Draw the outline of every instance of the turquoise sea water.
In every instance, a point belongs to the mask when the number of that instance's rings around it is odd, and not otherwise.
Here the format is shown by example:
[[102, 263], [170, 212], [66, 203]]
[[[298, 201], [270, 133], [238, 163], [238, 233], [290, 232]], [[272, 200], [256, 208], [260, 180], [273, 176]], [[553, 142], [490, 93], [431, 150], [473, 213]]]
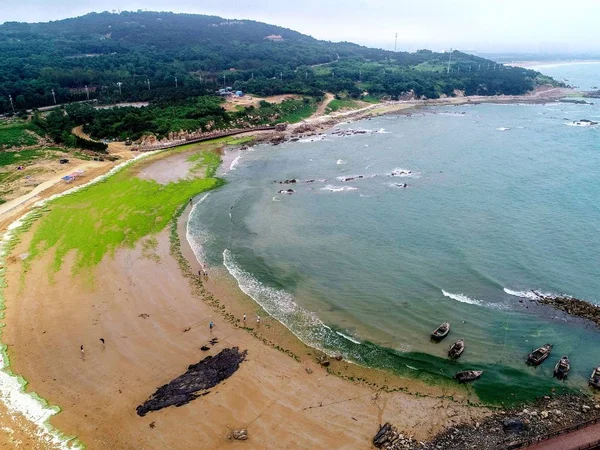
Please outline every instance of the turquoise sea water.
[[[483, 368], [486, 374], [472, 386], [482, 399], [494, 402], [525, 398], [559, 386], [584, 389], [592, 366], [600, 364], [599, 330], [594, 326], [535, 304], [526, 297], [529, 289], [572, 295], [600, 304], [600, 127], [572, 127], [574, 119], [600, 120], [600, 105], [560, 104], [536, 105], [474, 105], [422, 109], [409, 116], [387, 116], [339, 126], [314, 141], [287, 143], [280, 146], [259, 146], [240, 154], [225, 175], [227, 185], [203, 198], [190, 215], [188, 240], [211, 266], [225, 266], [240, 288], [305, 342], [330, 352], [341, 351], [348, 360], [429, 380], [446, 379], [462, 368]], [[524, 365], [528, 351], [549, 341], [555, 344], [551, 358], [537, 369]], [[552, 368], [562, 354], [571, 357], [572, 373], [565, 385], [552, 380]], [[452, 334], [441, 344], [430, 343], [429, 332], [446, 319], [452, 323]], [[458, 363], [446, 360], [447, 346], [464, 337], [468, 347]], [[368, 130], [365, 134], [338, 136], [335, 130]], [[600, 66], [589, 65], [590, 76], [600, 78]], [[293, 178], [300, 181], [292, 186], [273, 182]], [[290, 195], [277, 192], [290, 187], [296, 192]]]

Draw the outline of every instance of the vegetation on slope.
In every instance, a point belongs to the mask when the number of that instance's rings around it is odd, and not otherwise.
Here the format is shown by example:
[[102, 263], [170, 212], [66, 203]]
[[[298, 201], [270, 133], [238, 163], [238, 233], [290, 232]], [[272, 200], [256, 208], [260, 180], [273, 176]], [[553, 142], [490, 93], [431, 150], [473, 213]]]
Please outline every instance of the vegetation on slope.
[[29, 258], [36, 258], [52, 249], [53, 253], [52, 272], [59, 271], [67, 254], [72, 251], [76, 252], [73, 270], [77, 271], [98, 264], [106, 254], [111, 254], [121, 246], [133, 246], [142, 237], [156, 233], [162, 230], [180, 206], [193, 196], [203, 191], [214, 188], [222, 184], [222, 180], [214, 177], [214, 172], [218, 162], [218, 156], [206, 155], [203, 162], [206, 167], [206, 177], [185, 179], [164, 185], [150, 180], [144, 180], [132, 175], [130, 169], [126, 169], [104, 181], [72, 194], [53, 201], [42, 216], [32, 238]]
[[319, 97], [325, 92], [346, 92], [356, 99], [367, 89], [371, 94], [395, 96], [408, 92], [432, 98], [441, 95], [451, 95], [457, 89], [479, 94], [521, 94], [534, 87], [537, 72], [525, 69], [504, 67], [488, 60], [456, 51], [450, 55], [422, 50], [414, 53], [389, 51], [368, 48], [349, 43], [334, 43], [318, 40], [288, 29], [247, 20], [227, 20], [219, 17], [158, 12], [123, 12], [115, 15], [108, 12], [53, 22], [33, 24], [8, 22], [0, 26], [0, 53], [4, 56], [0, 70], [0, 113], [12, 111], [7, 96], [12, 95], [16, 109], [53, 105], [52, 89], [58, 103], [95, 98], [103, 102], [142, 100], [183, 100], [189, 97], [209, 94], [227, 85], [260, 95], [291, 93]]

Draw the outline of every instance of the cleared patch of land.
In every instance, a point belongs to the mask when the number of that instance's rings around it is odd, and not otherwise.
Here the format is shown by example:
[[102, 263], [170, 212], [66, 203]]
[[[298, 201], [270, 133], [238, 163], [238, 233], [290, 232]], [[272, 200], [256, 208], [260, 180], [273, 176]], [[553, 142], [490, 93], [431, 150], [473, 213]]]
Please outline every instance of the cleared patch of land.
[[241, 108], [245, 108], [251, 106], [258, 108], [262, 100], [273, 104], [278, 104], [289, 99], [300, 99], [301, 96], [294, 94], [287, 94], [264, 97], [255, 96], [250, 94], [247, 94], [242, 97], [232, 96], [226, 97], [226, 101], [222, 106], [228, 111], [237, 111]]

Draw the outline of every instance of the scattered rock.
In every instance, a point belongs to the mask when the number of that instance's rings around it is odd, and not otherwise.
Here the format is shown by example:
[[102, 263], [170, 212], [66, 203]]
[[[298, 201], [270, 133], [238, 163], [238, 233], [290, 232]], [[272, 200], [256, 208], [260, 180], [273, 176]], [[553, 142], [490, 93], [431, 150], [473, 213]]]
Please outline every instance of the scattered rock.
[[311, 374], [313, 373], [313, 371], [310, 367], [306, 367], [305, 369], [306, 373]]
[[520, 433], [526, 430], [527, 426], [524, 421], [515, 418], [513, 419], [509, 419], [503, 422], [503, 428], [505, 432], [516, 433]]
[[585, 412], [589, 412], [591, 409], [591, 407], [587, 405], [582, 405], [582, 411]]
[[233, 430], [232, 433], [232, 437], [237, 440], [247, 440], [248, 438], [248, 433], [246, 429], [241, 429], [239, 430]]

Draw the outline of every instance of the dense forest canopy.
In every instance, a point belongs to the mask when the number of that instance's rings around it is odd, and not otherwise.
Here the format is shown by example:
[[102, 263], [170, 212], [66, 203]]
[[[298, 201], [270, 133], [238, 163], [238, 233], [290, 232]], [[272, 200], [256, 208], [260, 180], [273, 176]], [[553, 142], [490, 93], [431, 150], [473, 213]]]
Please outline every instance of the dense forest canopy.
[[247, 20], [230, 20], [212, 16], [139, 11], [115, 13], [94, 13], [71, 19], [35, 24], [8, 22], [0, 25], [0, 113], [23, 109], [94, 98], [106, 103], [124, 101], [185, 99], [192, 96], [209, 95], [225, 85], [260, 95], [288, 93], [316, 96], [331, 92], [357, 97], [367, 91], [372, 95], [397, 97], [409, 92], [419, 97], [435, 98], [441, 95], [453, 95], [456, 89], [472, 94], [522, 94], [533, 88], [539, 75], [536, 71], [501, 66], [489, 60], [459, 52], [439, 53], [423, 50], [414, 53], [385, 51], [345, 42], [335, 43], [319, 40], [285, 28]]

